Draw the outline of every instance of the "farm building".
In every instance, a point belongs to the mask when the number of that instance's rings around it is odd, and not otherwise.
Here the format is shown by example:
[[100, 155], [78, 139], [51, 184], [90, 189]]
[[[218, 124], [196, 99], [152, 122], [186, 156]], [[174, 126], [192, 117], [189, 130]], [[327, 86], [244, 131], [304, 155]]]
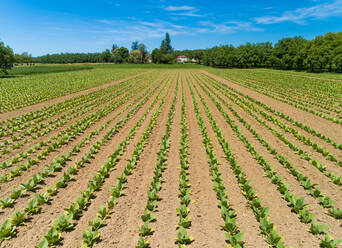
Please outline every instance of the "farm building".
[[179, 63], [189, 62], [187, 61], [189, 61], [188, 57], [184, 56], [178, 56], [176, 61]]

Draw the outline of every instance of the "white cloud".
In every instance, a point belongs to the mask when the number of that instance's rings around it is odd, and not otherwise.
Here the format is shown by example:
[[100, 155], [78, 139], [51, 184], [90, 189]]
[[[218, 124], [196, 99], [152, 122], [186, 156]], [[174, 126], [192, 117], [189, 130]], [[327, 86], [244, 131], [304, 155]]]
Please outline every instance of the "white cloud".
[[114, 39], [118, 41], [122, 41], [139, 40], [143, 41], [149, 38], [160, 38], [164, 36], [167, 31], [170, 35], [191, 34], [196, 32], [195, 28], [174, 24], [173, 23], [160, 20], [154, 20], [151, 22], [135, 20], [120, 21], [110, 20], [96, 20], [97, 23], [102, 24], [107, 24], [104, 26], [102, 25], [92, 29], [88, 29], [87, 32], [104, 35], [112, 38], [109, 39]]
[[337, 16], [342, 14], [342, 0], [335, 0], [334, 2], [319, 4], [311, 7], [305, 8], [301, 8], [290, 11], [286, 11], [281, 14], [283, 15], [277, 16], [264, 16], [255, 18], [256, 23], [261, 24], [273, 24], [283, 22], [292, 22], [300, 24], [305, 24], [307, 19], [321, 19], [326, 18], [332, 16]]
[[192, 6], [188, 6], [184, 5], [185, 6], [169, 6], [165, 8], [164, 9], [168, 11], [183, 11], [196, 10], [196, 8]]
[[110, 40], [124, 41], [137, 40], [143, 41], [150, 38], [162, 38], [167, 31], [171, 35], [195, 35], [201, 33], [215, 33], [228, 34], [235, 33], [239, 31], [264, 31], [261, 28], [253, 26], [252, 22], [233, 21], [232, 20], [221, 23], [216, 23], [208, 21], [202, 21], [189, 25], [181, 25], [167, 21], [157, 19], [149, 21], [144, 21], [133, 18], [135, 19], [124, 20], [108, 20], [104, 19], [100, 20], [95, 20], [98, 24], [95, 28], [87, 29], [87, 32], [104, 35]]
[[200, 32], [206, 32], [225, 33], [234, 33], [238, 31], [263, 31], [263, 29], [256, 27], [253, 26], [251, 22], [230, 21], [229, 21], [222, 23], [215, 23], [207, 21], [203, 21], [199, 24], [203, 26], [203, 27]]
[[201, 17], [204, 15], [196, 14], [196, 11], [187, 11], [189, 12], [179, 13], [173, 13], [171, 14], [181, 16], [196, 17]]
[[180, 16], [195, 17], [200, 17], [204, 15], [197, 14], [198, 10], [197, 8], [192, 6], [185, 5], [183, 6], [168, 6], [163, 9], [167, 11], [172, 13], [169, 14], [174, 15]]

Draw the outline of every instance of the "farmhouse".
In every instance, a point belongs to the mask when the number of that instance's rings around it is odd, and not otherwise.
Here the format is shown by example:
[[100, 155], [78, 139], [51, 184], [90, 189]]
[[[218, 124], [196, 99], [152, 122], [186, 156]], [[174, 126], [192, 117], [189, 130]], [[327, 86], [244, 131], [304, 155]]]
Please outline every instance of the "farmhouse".
[[178, 63], [182, 63], [190, 61], [189, 60], [186, 56], [182, 55], [184, 56], [178, 56], [176, 60]]

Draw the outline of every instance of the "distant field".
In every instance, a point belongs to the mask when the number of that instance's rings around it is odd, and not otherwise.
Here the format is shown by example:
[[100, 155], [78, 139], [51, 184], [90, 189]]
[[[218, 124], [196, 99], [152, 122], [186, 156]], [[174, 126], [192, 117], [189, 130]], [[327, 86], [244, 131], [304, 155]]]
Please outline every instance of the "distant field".
[[216, 69], [208, 68], [207, 70], [226, 79], [253, 90], [300, 109], [336, 123], [342, 123], [342, 79], [340, 82], [338, 79], [340, 75], [336, 74], [326, 74], [300, 73], [289, 71], [270, 70], [248, 69]]
[[330, 72], [322, 73], [317, 73], [298, 71], [281, 70], [263, 69], [252, 69], [258, 71], [266, 71], [270, 73], [282, 74], [287, 75], [291, 75], [296, 76], [313, 78], [322, 79], [326, 79], [341, 80], [342, 82], [342, 73], [334, 73]]
[[149, 68], [124, 68], [102, 65], [94, 65], [90, 66], [82, 65], [47, 65], [45, 66], [19, 67], [15, 68], [12, 74], [15, 77], [0, 78], [0, 113], [6, 112], [45, 101], [51, 99], [98, 86], [123, 78], [149, 70]]
[[17, 66], [8, 72], [10, 76], [19, 76], [35, 74], [53, 73], [60, 72], [76, 71], [83, 70], [88, 70], [93, 68], [93, 66], [87, 65], [36, 65], [32, 66]]

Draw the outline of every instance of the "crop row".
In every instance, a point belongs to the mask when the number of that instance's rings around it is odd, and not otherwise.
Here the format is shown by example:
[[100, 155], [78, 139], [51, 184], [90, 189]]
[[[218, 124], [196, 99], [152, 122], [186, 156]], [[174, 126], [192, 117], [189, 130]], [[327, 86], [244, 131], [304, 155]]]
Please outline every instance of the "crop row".
[[[240, 116], [236, 110], [216, 93], [212, 91], [213, 94], [219, 99], [221, 103], [229, 109], [245, 127], [249, 131], [253, 134], [253, 135], [269, 152], [274, 158], [278, 160], [280, 164], [284, 166], [289, 172], [292, 175], [297, 179], [300, 184], [308, 193], [310, 195], [319, 200], [320, 205], [324, 208], [328, 209], [331, 216], [336, 219], [342, 219], [342, 213], [341, 209], [335, 207], [333, 202], [330, 197], [323, 193], [308, 176], [302, 173], [291, 163], [287, 157], [280, 153], [273, 147], [255, 130]], [[266, 172], [266, 175], [272, 179], [273, 183], [278, 181], [277, 177], [275, 176], [274, 172]], [[222, 94], [228, 98], [230, 97], [223, 92], [222, 93], [222, 89], [218, 89]], [[262, 155], [260, 158], [262, 163], [264, 163]], [[215, 102], [216, 105], [221, 104], [216, 102]], [[231, 123], [233, 123], [231, 119], [229, 119]], [[266, 164], [266, 168], [270, 167]], [[206, 91], [205, 89], [202, 90]]]
[[[130, 91], [125, 94], [114, 102], [95, 112], [79, 120], [75, 123], [68, 127], [66, 131], [60, 131], [59, 134], [53, 137], [46, 141], [42, 141], [38, 144], [24, 152], [22, 152], [17, 156], [13, 158], [10, 161], [1, 163], [1, 168], [6, 168], [10, 167], [26, 158], [27, 162], [13, 168], [8, 174], [1, 177], [1, 182], [3, 183], [8, 181], [12, 178], [20, 175], [21, 171], [26, 170], [33, 165], [36, 164], [50, 153], [54, 151], [64, 145], [68, 144], [69, 141], [73, 139], [79, 134], [83, 132], [88, 128], [96, 123], [118, 108], [123, 104], [129, 99], [139, 93], [140, 87]], [[41, 149], [42, 145], [47, 147], [39, 153], [35, 158], [31, 158], [28, 154], [33, 154], [37, 151]], [[53, 142], [54, 139], [57, 139], [57, 140]], [[57, 137], [62, 137], [58, 139], [57, 138]]]
[[[251, 112], [251, 109], [265, 117], [266, 120], [268, 120], [277, 125], [287, 132], [291, 133], [295, 137], [304, 144], [311, 147], [315, 151], [322, 154], [327, 160], [332, 162], [341, 167], [342, 165], [342, 161], [338, 161], [336, 154], [331, 153], [329, 150], [311, 140], [311, 139], [306, 137], [299, 132], [293, 128], [286, 125], [276, 118], [264, 112], [253, 105], [252, 105], [243, 99], [240, 98], [223, 88], [223, 94], [251, 116], [261, 124], [271, 131], [277, 138], [283, 142], [292, 150], [302, 159], [307, 161], [321, 172], [332, 181], [335, 185], [342, 185], [341, 177], [334, 172], [329, 170], [326, 165], [322, 164], [319, 160], [312, 159], [310, 154], [304, 151], [298, 146], [289, 141], [286, 136], [282, 134], [274, 128], [269, 125], [263, 120], [258, 117], [258, 116]], [[217, 89], [220, 85], [215, 83], [214, 87]], [[231, 97], [234, 96], [234, 98]]]
[[174, 114], [176, 105], [178, 89], [179, 84], [177, 79], [177, 83], [171, 107], [169, 111], [165, 131], [161, 141], [160, 148], [157, 157], [157, 161], [155, 167], [154, 173], [154, 177], [152, 178], [151, 185], [147, 192], [147, 201], [144, 213], [141, 218], [144, 223], [139, 227], [139, 239], [137, 244], [137, 248], [144, 248], [149, 247], [149, 243], [146, 239], [147, 236], [153, 234], [154, 229], [149, 226], [150, 223], [156, 221], [156, 217], [152, 214], [158, 210], [158, 201], [161, 199], [158, 194], [161, 189], [163, 181], [163, 172], [165, 171], [167, 159], [170, 147], [170, 137]]
[[[231, 166], [235, 176], [238, 180], [239, 186], [243, 194], [248, 201], [249, 205], [253, 212], [256, 218], [260, 225], [260, 229], [262, 233], [266, 236], [266, 242], [270, 244], [273, 247], [285, 247], [284, 244], [283, 239], [277, 232], [272, 221], [271, 221], [268, 208], [262, 206], [261, 199], [256, 194], [251, 182], [244, 173], [242, 167], [238, 163], [226, 140], [223, 136], [222, 131], [219, 127], [216, 122], [213, 118], [211, 113], [200, 94], [197, 95], [203, 100], [203, 104], [205, 108], [205, 111], [213, 130], [220, 143], [225, 154], [227, 160]], [[205, 124], [201, 116], [197, 102], [195, 98], [195, 95], [191, 88], [190, 88], [193, 99], [197, 120], [202, 132], [206, 149], [210, 151], [208, 155], [208, 161], [213, 160], [213, 163], [217, 164], [217, 160], [214, 154], [209, 135], [206, 130]], [[241, 234], [236, 237], [239, 238], [237, 245], [241, 245]], [[225, 215], [229, 215], [229, 212], [225, 214]], [[226, 211], [230, 211], [227, 208]]]
[[180, 247], [186, 247], [186, 245], [194, 241], [194, 238], [190, 237], [187, 233], [186, 229], [189, 229], [191, 226], [191, 221], [189, 205], [190, 205], [191, 201], [190, 197], [191, 193], [191, 187], [189, 181], [189, 147], [188, 130], [188, 126], [186, 118], [186, 109], [184, 91], [184, 85], [183, 80], [181, 86], [182, 91], [181, 114], [181, 133], [179, 153], [180, 164], [179, 185], [179, 189], [180, 207], [176, 210], [179, 216], [178, 229], [177, 237], [176, 242]]
[[[94, 110], [105, 103], [108, 105], [112, 102], [116, 100], [115, 98], [121, 95], [121, 94], [129, 92], [133, 88], [129, 86], [126, 86], [116, 90], [112, 93], [106, 96], [102, 96], [101, 98], [94, 101], [85, 108], [83, 110], [79, 108], [75, 109], [75, 114], [68, 113], [63, 116], [67, 116], [55, 125], [50, 125], [44, 130], [35, 134], [33, 129], [27, 132], [32, 136], [29, 138], [22, 141], [19, 140], [23, 137], [12, 135], [11, 141], [7, 140], [3, 141], [3, 142], [0, 146], [4, 148], [0, 152], [3, 154], [9, 154], [11, 151], [11, 149], [5, 147], [11, 146], [12, 150], [19, 149], [27, 143], [29, 143], [39, 138], [44, 136], [50, 132], [56, 130], [61, 127], [67, 124], [71, 121], [75, 121], [76, 118]], [[43, 123], [38, 126], [43, 128]], [[14, 160], [18, 157], [13, 157]], [[15, 143], [14, 141], [19, 141]], [[59, 136], [57, 133], [57, 137]], [[24, 134], [26, 133], [25, 130]]]
[[[12, 207], [17, 199], [24, 196], [24, 193], [28, 191], [35, 191], [38, 184], [47, 177], [52, 176], [54, 172], [61, 170], [62, 166], [64, 166], [66, 162], [72, 155], [76, 155], [80, 150], [84, 146], [97, 136], [100, 132], [107, 127], [120, 115], [143, 98], [147, 96], [138, 106], [142, 106], [149, 98], [160, 87], [157, 87], [151, 91], [153, 84], [150, 89], [147, 90], [140, 96], [133, 101], [117, 114], [96, 130], [92, 132], [89, 136], [82, 140], [79, 144], [75, 145], [73, 149], [69, 152], [63, 155], [58, 158], [54, 159], [50, 165], [45, 167], [41, 173], [35, 175], [24, 184], [23, 184], [18, 188], [13, 189], [12, 194], [8, 197], [0, 201], [1, 208]], [[105, 136], [105, 140], [100, 142], [96, 142], [90, 150], [88, 154], [82, 157], [76, 164], [76, 169], [73, 167], [69, 167], [67, 171], [71, 171], [76, 174], [77, 168], [83, 166], [87, 162], [94, 152], [97, 152], [105, 142], [103, 141], [107, 140], [113, 135], [115, 134], [114, 129], [111, 129]], [[60, 179], [58, 184], [66, 186], [63, 179]], [[47, 189], [47, 191], [55, 191], [52, 189]], [[60, 165], [56, 165], [57, 162]], [[137, 108], [135, 111], [139, 110]]]
[[[56, 115], [63, 113], [63, 115], [58, 118], [53, 119], [48, 121], [48, 124], [42, 124], [27, 131], [32, 132], [38, 129], [39, 130], [44, 127], [52, 124], [56, 122], [60, 119], [63, 119], [66, 111], [72, 109], [85, 103], [89, 105], [95, 100], [102, 96], [106, 95], [118, 89], [137, 83], [147, 76], [141, 76], [136, 78], [125, 81], [96, 91], [81, 95], [77, 97], [71, 98], [59, 103], [53, 104], [46, 107], [17, 116], [6, 120], [1, 121], [0, 137], [12, 136], [15, 133], [24, 130], [29, 127], [35, 125]], [[70, 113], [77, 112], [77, 111], [74, 111]]]
[[143, 72], [144, 70], [137, 69], [133, 70], [129, 69], [122, 69], [118, 70], [110, 68], [95, 68], [91, 70], [87, 70], [59, 73], [39, 74], [13, 78], [6, 78], [5, 81], [0, 84], [0, 113], [9, 111], [45, 101], [51, 99], [69, 94], [91, 88], [97, 86], [112, 82], [119, 79]]
[[[89, 163], [91, 158], [98, 152], [99, 148], [124, 126], [125, 123], [137, 113], [137, 112], [146, 102], [153, 93], [152, 92], [142, 101], [123, 118], [112, 128], [107, 133], [104, 137], [95, 143], [87, 154], [80, 159], [75, 165], [68, 168], [67, 172], [63, 174], [62, 178], [57, 181], [54, 187], [47, 188], [44, 197], [46, 201], [43, 203], [48, 203], [50, 197], [57, 194], [59, 188], [65, 188], [77, 173], [80, 168], [84, 167], [86, 163]], [[145, 114], [137, 124], [131, 131], [127, 137], [129, 138], [124, 140], [125, 142], [121, 143], [115, 153], [116, 154], [122, 154], [121, 149], [128, 144], [129, 140], [135, 134], [136, 130], [140, 125], [159, 98], [162, 91], [160, 92], [148, 110]], [[30, 215], [34, 214], [38, 214], [41, 208], [41, 204], [38, 204], [37, 199], [31, 199], [28, 204], [28, 207], [24, 209], [24, 213], [22, 213], [26, 220]], [[11, 228], [14, 228], [13, 232], [8, 233], [3, 232], [2, 239], [11, 238], [15, 233], [15, 227], [23, 222], [21, 222], [16, 225], [13, 225], [17, 222], [12, 222], [13, 218], [5, 221], [2, 226], [4, 229], [9, 230], [8, 225], [11, 224]], [[64, 158], [57, 161], [56, 166], [60, 167], [65, 164], [66, 160], [70, 158], [71, 154], [70, 151], [67, 156], [61, 156]], [[84, 204], [84, 199], [78, 198], [77, 204]], [[76, 145], [76, 152], [79, 150], [80, 146]], [[106, 171], [105, 166], [103, 166], [101, 171]], [[88, 194], [86, 190], [82, 193]]]
[[[290, 193], [289, 184], [286, 183], [282, 176], [277, 174], [269, 163], [262, 155], [257, 152], [252, 144], [250, 144], [248, 140], [244, 135], [240, 129], [228, 115], [224, 110], [219, 102], [217, 102], [209, 92], [200, 85], [202, 89], [209, 97], [213, 102], [221, 113], [239, 138], [244, 144], [246, 148], [251, 154], [258, 163], [265, 170], [265, 175], [270, 179], [273, 184], [277, 185], [277, 190], [284, 196], [284, 200], [288, 201], [288, 205], [292, 210], [295, 213], [300, 216], [300, 221], [304, 223], [311, 223], [309, 231], [315, 235], [325, 233], [325, 239], [321, 241], [321, 247], [336, 247], [340, 241], [336, 241], [328, 234], [324, 232], [327, 227], [318, 223], [313, 220], [314, 215], [307, 209], [310, 209], [306, 207], [308, 205], [304, 203], [304, 197], [297, 198], [294, 193]], [[206, 110], [209, 114], [209, 109], [206, 105], [205, 100], [199, 95]], [[249, 126], [250, 130], [252, 128]]]

